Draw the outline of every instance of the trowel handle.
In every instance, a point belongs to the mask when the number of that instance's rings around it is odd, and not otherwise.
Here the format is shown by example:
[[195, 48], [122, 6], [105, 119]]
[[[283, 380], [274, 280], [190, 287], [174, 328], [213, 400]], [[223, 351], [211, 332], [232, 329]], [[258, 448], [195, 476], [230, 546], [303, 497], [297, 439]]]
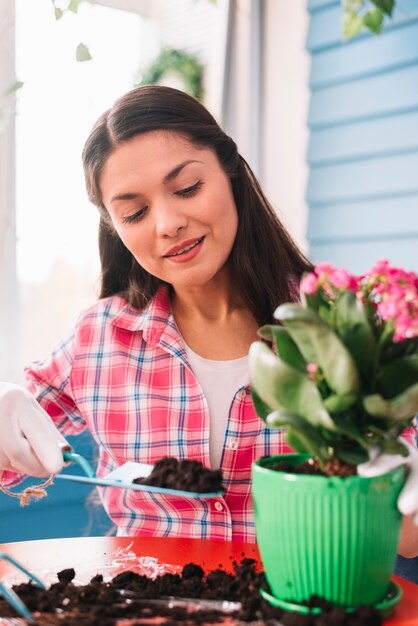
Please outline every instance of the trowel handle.
[[95, 478], [96, 476], [95, 471], [88, 461], [82, 455], [75, 453], [72, 447], [68, 444], [60, 444], [63, 453], [63, 457], [66, 465], [67, 466], [73, 463], [77, 463], [83, 470], [86, 476], [90, 478]]

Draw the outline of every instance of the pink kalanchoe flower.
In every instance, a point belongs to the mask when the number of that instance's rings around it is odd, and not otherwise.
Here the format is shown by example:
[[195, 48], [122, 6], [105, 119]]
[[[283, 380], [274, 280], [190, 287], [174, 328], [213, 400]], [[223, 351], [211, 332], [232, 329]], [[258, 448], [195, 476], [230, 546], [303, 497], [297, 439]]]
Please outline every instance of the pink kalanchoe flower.
[[350, 275], [350, 278], [349, 283], [347, 288], [351, 291], [355, 293], [359, 290], [360, 282], [360, 277]]
[[318, 276], [322, 276], [330, 273], [335, 269], [331, 264], [326, 262], [323, 262], [316, 265], [315, 266], [315, 271]]
[[384, 259], [380, 259], [375, 263], [369, 271], [368, 273], [373, 275], [386, 273], [387, 270], [389, 266], [389, 264], [388, 260]]
[[378, 313], [382, 319], [386, 321], [394, 318], [400, 315], [401, 311], [400, 307], [395, 301], [389, 300], [384, 300], [378, 304], [377, 309]]
[[302, 291], [306, 294], [310, 295], [316, 292], [318, 287], [318, 278], [314, 273], [310, 273], [308, 274], [302, 278], [301, 285], [301, 291]]
[[394, 341], [399, 342], [417, 335], [413, 335], [413, 327], [414, 321], [410, 314], [406, 312], [402, 312], [404, 313], [400, 313], [394, 321], [395, 325]]
[[395, 301], [400, 301], [404, 299], [406, 295], [406, 293], [405, 288], [401, 287], [398, 283], [394, 285], [390, 285], [387, 290], [387, 293], [390, 298]]
[[350, 275], [345, 269], [341, 269], [337, 268], [332, 270], [329, 275], [329, 281], [335, 288], [345, 289], [349, 288], [350, 282]]

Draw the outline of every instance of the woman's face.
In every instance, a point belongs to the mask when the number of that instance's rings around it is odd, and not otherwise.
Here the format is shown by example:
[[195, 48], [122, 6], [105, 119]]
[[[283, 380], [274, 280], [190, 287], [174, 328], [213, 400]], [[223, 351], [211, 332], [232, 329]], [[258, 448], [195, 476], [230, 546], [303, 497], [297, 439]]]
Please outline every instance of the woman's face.
[[238, 218], [230, 182], [212, 150], [195, 146], [182, 136], [174, 132], [154, 131], [136, 137], [117, 147], [106, 161], [100, 180], [103, 202], [109, 213], [115, 229], [125, 245], [143, 268], [153, 275], [180, 289], [191, 289], [205, 286], [222, 272], [231, 251], [237, 231]]

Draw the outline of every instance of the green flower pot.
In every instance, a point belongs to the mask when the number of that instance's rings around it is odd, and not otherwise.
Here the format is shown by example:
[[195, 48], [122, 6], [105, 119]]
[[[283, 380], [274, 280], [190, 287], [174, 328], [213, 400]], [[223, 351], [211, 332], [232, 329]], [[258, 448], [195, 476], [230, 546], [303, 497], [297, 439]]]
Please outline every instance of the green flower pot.
[[400, 531], [401, 517], [396, 506], [396, 501], [404, 481], [404, 469], [398, 468], [377, 478], [350, 477], [346, 478], [291, 474], [272, 470], [268, 467], [282, 459], [296, 466], [308, 458], [310, 454], [287, 454], [260, 459], [252, 464], [252, 484], [257, 538], [265, 573], [273, 594], [276, 598], [300, 603], [315, 594], [341, 606], [355, 607], [361, 604], [375, 605], [385, 598], [395, 561]]

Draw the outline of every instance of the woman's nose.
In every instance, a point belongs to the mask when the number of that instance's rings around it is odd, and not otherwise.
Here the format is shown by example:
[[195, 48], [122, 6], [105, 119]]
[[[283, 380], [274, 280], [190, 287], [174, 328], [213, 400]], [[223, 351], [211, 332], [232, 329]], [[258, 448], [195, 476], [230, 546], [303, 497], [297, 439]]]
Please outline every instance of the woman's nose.
[[168, 203], [163, 205], [162, 203], [155, 209], [156, 228], [156, 232], [159, 237], [176, 237], [179, 231], [187, 226], [188, 221], [186, 215]]

